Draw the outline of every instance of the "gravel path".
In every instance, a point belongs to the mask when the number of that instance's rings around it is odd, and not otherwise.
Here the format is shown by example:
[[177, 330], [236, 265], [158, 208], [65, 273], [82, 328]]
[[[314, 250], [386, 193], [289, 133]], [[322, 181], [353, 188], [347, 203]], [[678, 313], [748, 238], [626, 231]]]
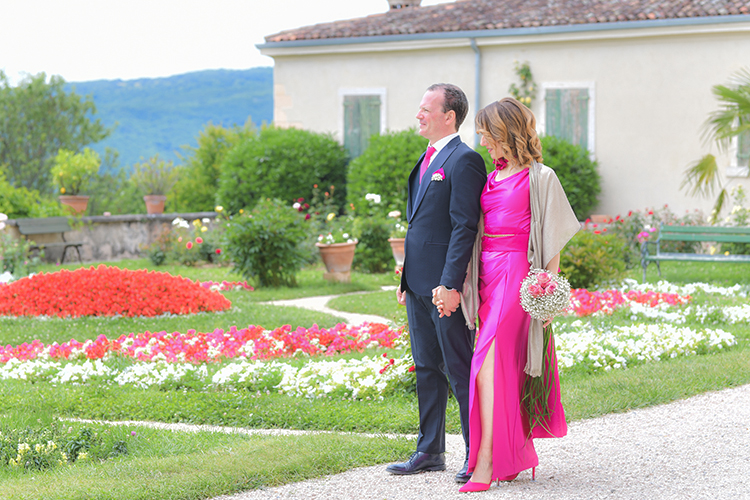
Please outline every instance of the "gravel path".
[[[750, 498], [750, 384], [740, 387], [705, 394], [664, 405], [572, 423], [567, 437], [560, 439], [539, 439], [534, 442], [541, 460], [535, 481], [531, 481], [530, 471], [524, 472], [514, 481], [496, 486], [476, 498], [539, 499], [712, 499], [742, 500]], [[219, 500], [283, 499], [359, 499], [388, 500], [466, 498], [452, 479], [464, 459], [460, 436], [449, 436], [447, 454], [448, 470], [409, 476], [394, 476], [386, 473], [384, 465], [356, 469], [337, 475], [214, 499]]]

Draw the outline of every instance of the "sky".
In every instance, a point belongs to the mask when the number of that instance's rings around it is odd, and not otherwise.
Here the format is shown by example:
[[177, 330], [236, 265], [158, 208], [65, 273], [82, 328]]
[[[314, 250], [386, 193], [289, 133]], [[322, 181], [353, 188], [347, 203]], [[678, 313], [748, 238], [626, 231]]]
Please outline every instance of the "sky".
[[[264, 42], [264, 36], [303, 26], [382, 13], [388, 10], [388, 0], [0, 0], [0, 67], [14, 85], [26, 74], [60, 75], [68, 82], [123, 79], [153, 78], [209, 69], [246, 69], [262, 66], [273, 66], [273, 58], [261, 55], [256, 45]], [[422, 0], [423, 6], [445, 3], [453, 0]]]

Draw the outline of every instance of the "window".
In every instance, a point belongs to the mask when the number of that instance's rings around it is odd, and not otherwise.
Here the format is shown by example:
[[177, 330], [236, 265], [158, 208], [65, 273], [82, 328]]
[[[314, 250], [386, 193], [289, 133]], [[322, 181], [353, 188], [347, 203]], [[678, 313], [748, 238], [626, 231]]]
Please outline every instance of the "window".
[[543, 134], [563, 138], [588, 150], [593, 158], [594, 152], [594, 83], [543, 83], [542, 87], [543, 91], [543, 110], [539, 126]]
[[730, 148], [731, 161], [727, 171], [727, 176], [747, 177], [750, 173], [750, 130], [745, 130], [732, 140]]
[[351, 158], [355, 158], [362, 154], [367, 147], [371, 136], [383, 132], [385, 128], [385, 89], [342, 89], [340, 93], [342, 109], [342, 114], [340, 128], [343, 143]]

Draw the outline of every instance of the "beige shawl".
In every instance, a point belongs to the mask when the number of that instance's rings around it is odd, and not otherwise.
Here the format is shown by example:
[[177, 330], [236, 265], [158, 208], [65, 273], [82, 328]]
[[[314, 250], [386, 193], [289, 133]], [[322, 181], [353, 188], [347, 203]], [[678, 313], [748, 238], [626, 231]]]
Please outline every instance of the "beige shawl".
[[[563, 248], [581, 226], [570, 205], [558, 178], [553, 170], [535, 161], [530, 170], [530, 191], [531, 223], [528, 259], [532, 268], [544, 268]], [[481, 239], [483, 235], [483, 219], [481, 219], [462, 294], [462, 310], [469, 328], [475, 328], [479, 305], [478, 290], [479, 263], [481, 248]], [[534, 378], [542, 374], [543, 347], [542, 328], [543, 321], [531, 318], [529, 330], [527, 361], [525, 372]]]

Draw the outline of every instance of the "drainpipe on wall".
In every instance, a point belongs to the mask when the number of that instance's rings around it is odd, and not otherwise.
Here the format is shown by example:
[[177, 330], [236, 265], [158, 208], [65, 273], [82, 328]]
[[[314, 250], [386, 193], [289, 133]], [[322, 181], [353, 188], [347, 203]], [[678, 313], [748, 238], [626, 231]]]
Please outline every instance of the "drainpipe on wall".
[[[469, 39], [472, 50], [475, 52], [475, 116], [480, 108], [481, 86], [480, 82], [481, 64], [481, 53], [474, 38]], [[476, 149], [479, 144], [479, 137], [475, 133], [474, 140], [474, 148]]]

